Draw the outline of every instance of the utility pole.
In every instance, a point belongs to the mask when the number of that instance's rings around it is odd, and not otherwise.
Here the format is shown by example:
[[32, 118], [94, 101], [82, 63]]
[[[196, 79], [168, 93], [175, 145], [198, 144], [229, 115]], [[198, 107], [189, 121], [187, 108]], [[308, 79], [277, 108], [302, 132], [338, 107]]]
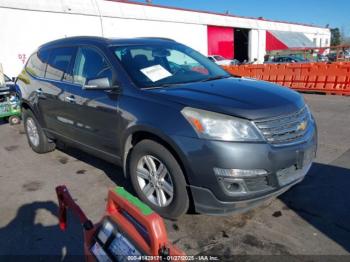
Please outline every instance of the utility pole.
[[101, 32], [102, 37], [104, 37], [104, 31], [103, 24], [103, 20], [100, 8], [99, 9], [99, 4], [97, 0], [94, 0], [94, 2], [97, 8], [99, 15], [100, 22]]

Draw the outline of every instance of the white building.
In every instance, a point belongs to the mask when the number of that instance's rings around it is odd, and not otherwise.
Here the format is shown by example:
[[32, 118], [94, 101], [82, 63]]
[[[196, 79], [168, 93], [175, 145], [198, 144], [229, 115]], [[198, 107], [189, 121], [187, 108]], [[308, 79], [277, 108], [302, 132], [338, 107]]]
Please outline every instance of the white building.
[[246, 59], [250, 61], [257, 59], [262, 63], [267, 50], [291, 48], [320, 47], [330, 46], [330, 30], [326, 28], [260, 19], [240, 17], [229, 15], [158, 6], [114, 0], [0, 0], [0, 34], [2, 35], [0, 43], [0, 61], [3, 65], [5, 73], [11, 76], [17, 76], [30, 54], [40, 45], [51, 40], [64, 37], [80, 35], [92, 35], [119, 38], [150, 36], [171, 38], [188, 45], [206, 55], [220, 54], [228, 58]]

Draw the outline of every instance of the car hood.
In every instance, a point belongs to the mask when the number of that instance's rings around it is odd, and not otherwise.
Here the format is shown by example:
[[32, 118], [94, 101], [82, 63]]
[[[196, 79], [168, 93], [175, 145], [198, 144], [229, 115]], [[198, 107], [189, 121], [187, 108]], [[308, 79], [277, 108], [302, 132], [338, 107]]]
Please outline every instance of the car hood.
[[244, 78], [235, 78], [231, 77], [224, 79], [216, 80], [205, 82], [190, 83], [169, 87], [157, 89], [151, 89], [147, 91], [162, 97], [160, 99], [166, 99], [190, 107], [198, 108], [244, 118], [252, 120], [266, 118], [290, 113], [301, 109], [304, 105], [304, 101], [301, 95], [294, 91], [271, 83]]

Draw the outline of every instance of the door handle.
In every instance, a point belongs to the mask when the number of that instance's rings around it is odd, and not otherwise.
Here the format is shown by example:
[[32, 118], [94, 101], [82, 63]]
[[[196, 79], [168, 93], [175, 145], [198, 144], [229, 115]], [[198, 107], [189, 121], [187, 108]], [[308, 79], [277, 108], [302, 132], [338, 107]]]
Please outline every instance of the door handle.
[[67, 96], [66, 99], [68, 102], [74, 103], [75, 101], [75, 97], [71, 95], [72, 96]]

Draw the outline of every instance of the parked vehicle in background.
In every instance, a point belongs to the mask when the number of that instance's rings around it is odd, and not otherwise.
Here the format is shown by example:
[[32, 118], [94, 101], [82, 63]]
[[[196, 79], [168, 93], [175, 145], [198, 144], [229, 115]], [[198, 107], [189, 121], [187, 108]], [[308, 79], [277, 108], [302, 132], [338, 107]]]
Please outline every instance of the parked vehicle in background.
[[319, 54], [317, 56], [317, 62], [328, 62], [329, 60], [328, 56]]
[[304, 63], [311, 62], [307, 60], [296, 56], [278, 56], [273, 58], [271, 58], [273, 59], [265, 62], [266, 64], [277, 63], [279, 64], [284, 63]]
[[186, 212], [192, 200], [197, 212], [212, 214], [221, 214], [248, 210], [273, 197], [280, 195], [294, 185], [302, 181], [312, 165], [317, 145], [317, 131], [314, 119], [302, 96], [296, 92], [270, 83], [233, 77], [217, 65], [193, 49], [171, 40], [150, 38], [122, 39], [110, 39], [95, 37], [77, 37], [58, 40], [43, 45], [31, 56], [16, 83], [30, 95], [22, 98], [24, 123], [29, 145], [36, 153], [45, 153], [54, 150], [57, 141], [62, 141], [123, 167], [125, 177], [130, 179], [137, 195], [158, 213], [166, 217], [175, 218]]
[[333, 52], [331, 53], [330, 53], [327, 55], [328, 59], [330, 62], [334, 62], [337, 61], [337, 53]]
[[10, 84], [8, 84], [9, 80], [8, 76], [3, 75], [4, 79], [4, 84], [0, 85], [0, 120], [4, 120], [8, 121], [11, 125], [19, 124], [20, 122], [20, 117], [21, 113], [20, 108], [20, 103], [19, 98], [14, 90], [13, 86]]
[[12, 79], [5, 74], [4, 73], [4, 77], [6, 86], [10, 87], [8, 88], [14, 89], [15, 87], [15, 82], [12, 80], [14, 79]]
[[330, 62], [342, 61], [346, 60], [350, 60], [350, 51], [346, 49], [339, 51], [339, 50], [331, 52], [327, 56]]
[[237, 65], [241, 64], [239, 63], [241, 62], [235, 59], [232, 59], [232, 60], [224, 58], [223, 56], [217, 55], [210, 55], [212, 56], [208, 56], [208, 57], [211, 61], [216, 63], [217, 64], [221, 66]]

